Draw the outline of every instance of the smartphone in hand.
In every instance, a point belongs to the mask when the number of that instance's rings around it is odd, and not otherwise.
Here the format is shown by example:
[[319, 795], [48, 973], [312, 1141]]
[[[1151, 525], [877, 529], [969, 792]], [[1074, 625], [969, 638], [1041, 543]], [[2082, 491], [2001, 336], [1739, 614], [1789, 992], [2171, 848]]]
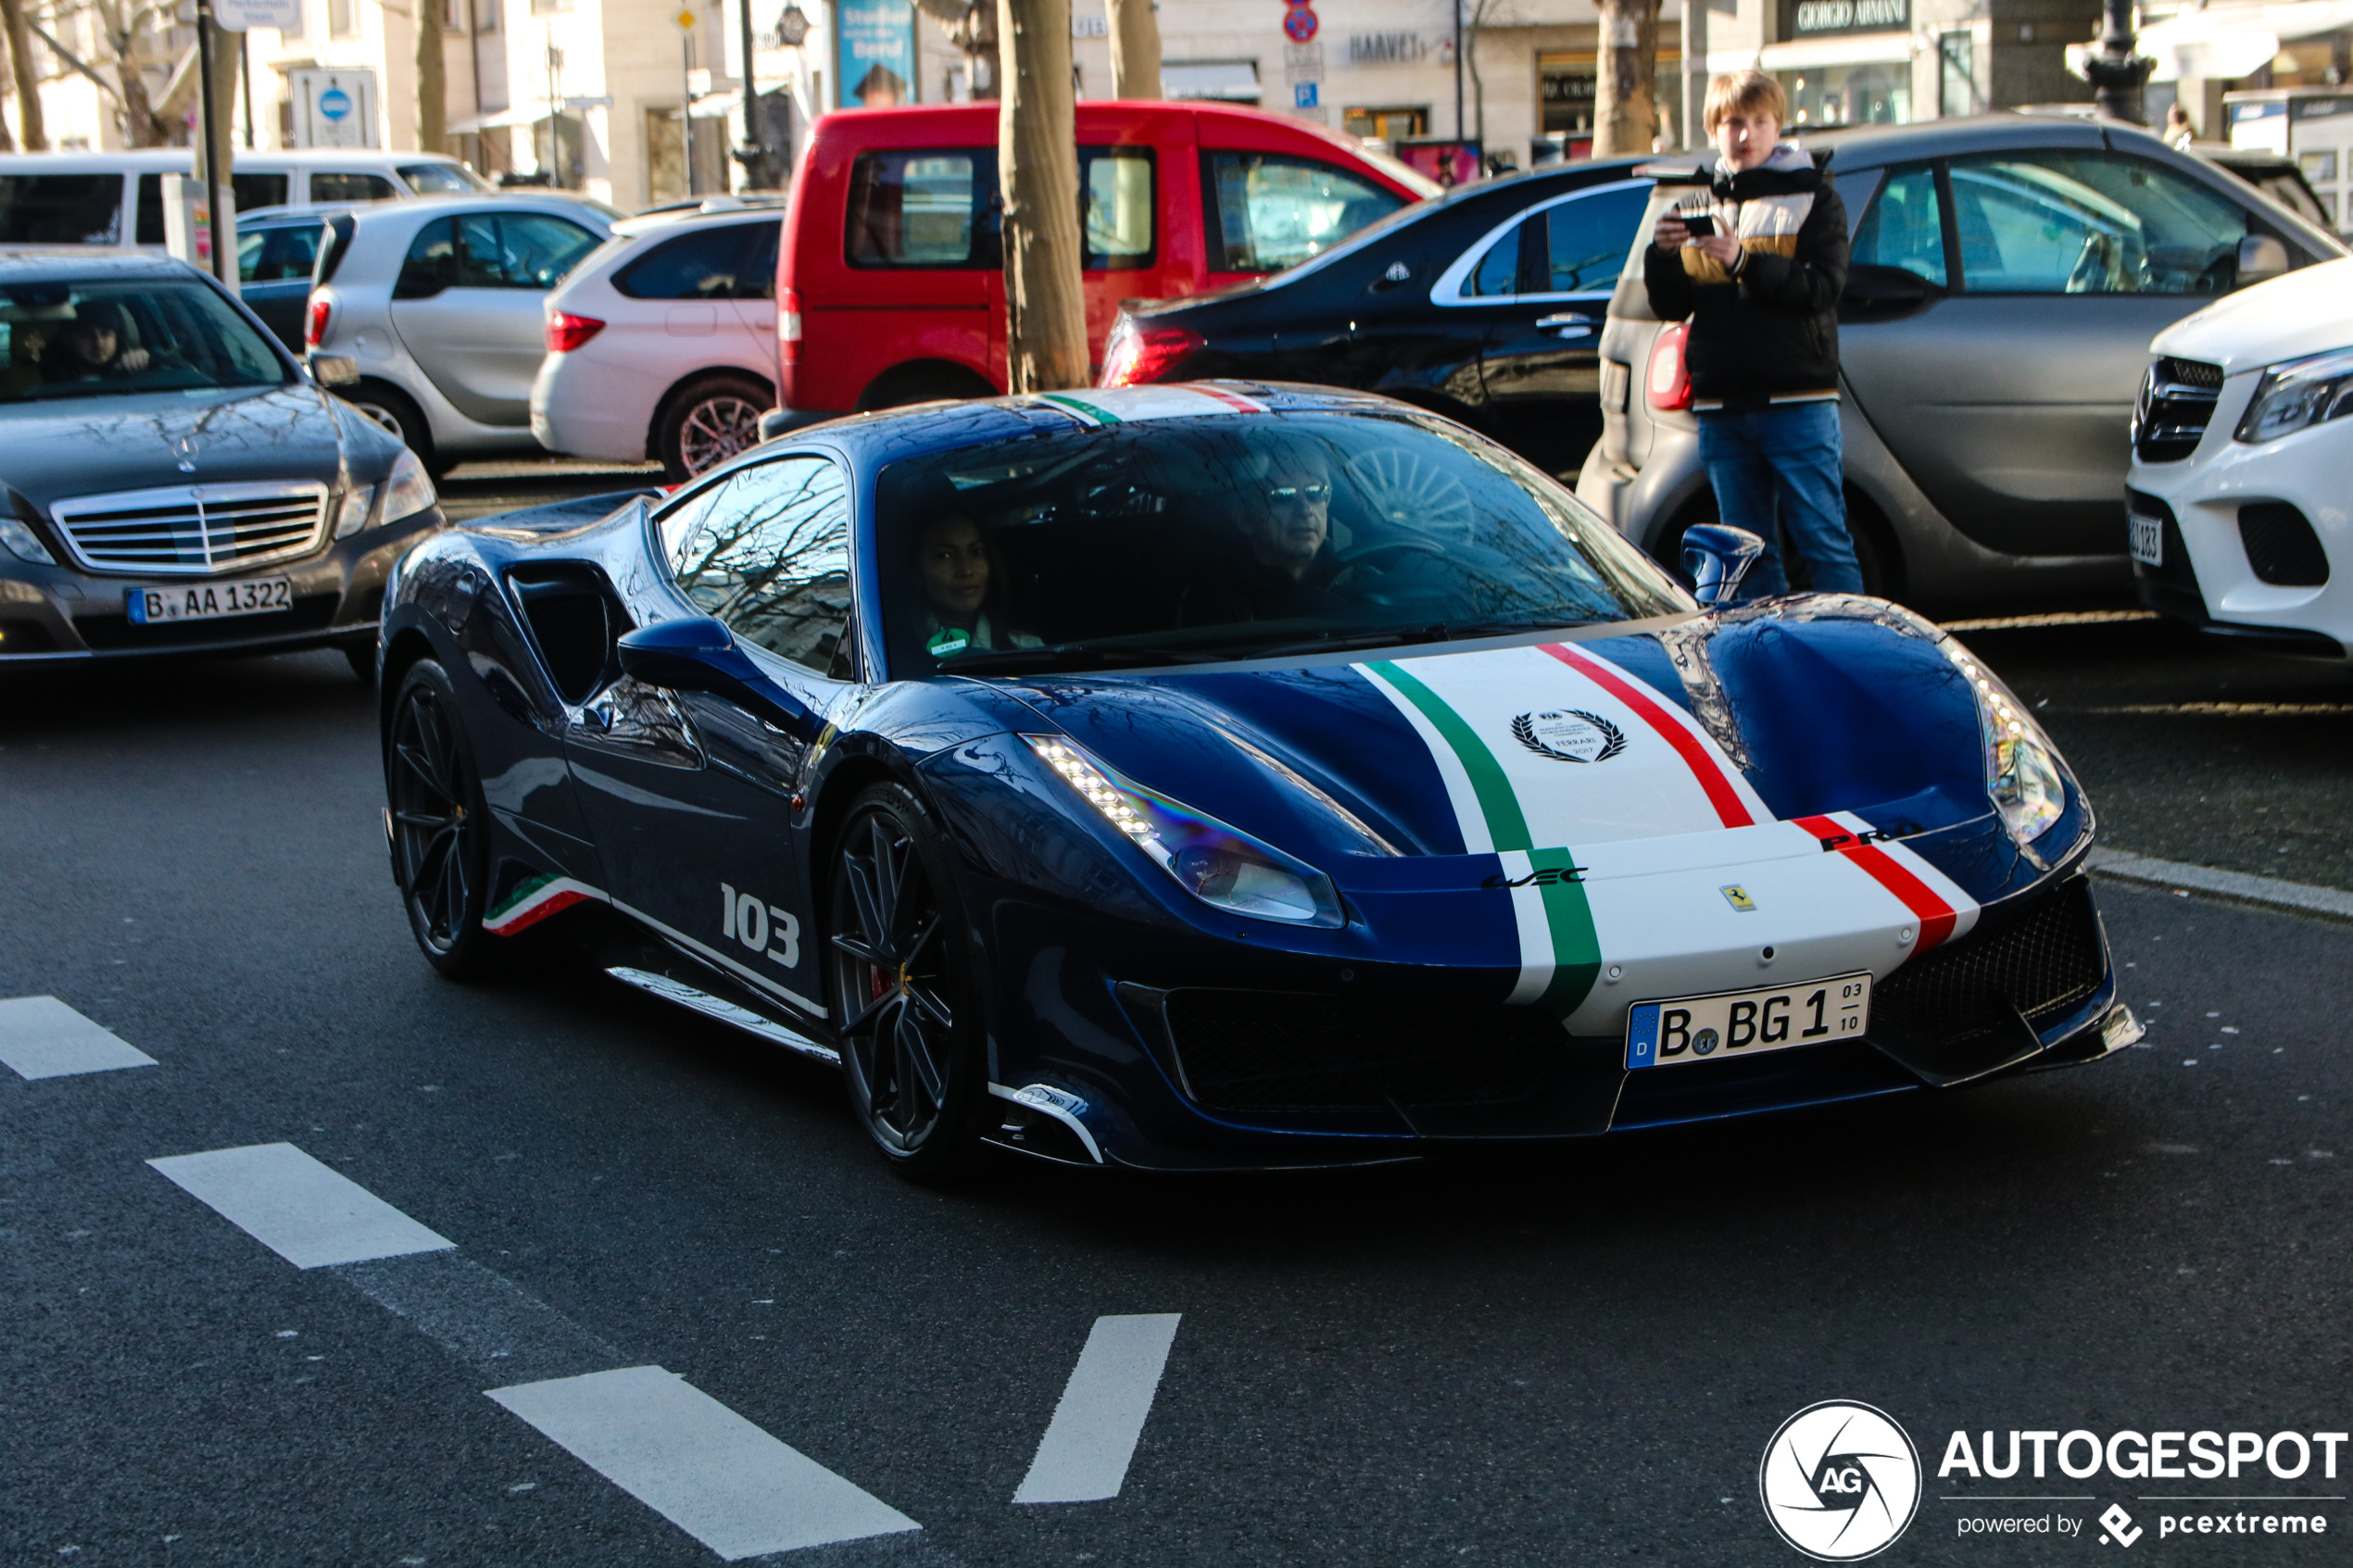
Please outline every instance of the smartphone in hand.
[[1705, 213], [1679, 214], [1692, 240], [1712, 237], [1716, 232], [1712, 215]]

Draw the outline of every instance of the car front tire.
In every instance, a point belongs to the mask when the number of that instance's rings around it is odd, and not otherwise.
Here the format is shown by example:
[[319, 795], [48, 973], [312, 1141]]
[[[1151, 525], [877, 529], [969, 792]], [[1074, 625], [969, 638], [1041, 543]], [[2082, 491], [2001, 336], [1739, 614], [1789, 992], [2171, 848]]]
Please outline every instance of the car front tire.
[[919, 799], [900, 784], [871, 786], [855, 799], [833, 848], [828, 891], [827, 948], [836, 1026], [849, 1097], [862, 1125], [891, 1168], [912, 1180], [935, 1183], [966, 1173], [976, 1160], [988, 1097], [981, 1026], [969, 935], [937, 830]]
[[387, 799], [392, 817], [395, 871], [412, 933], [428, 962], [446, 978], [474, 979], [495, 969], [497, 939], [481, 927], [488, 892], [487, 813], [478, 771], [449, 677], [438, 662], [424, 659], [408, 669], [394, 703], [385, 739]]

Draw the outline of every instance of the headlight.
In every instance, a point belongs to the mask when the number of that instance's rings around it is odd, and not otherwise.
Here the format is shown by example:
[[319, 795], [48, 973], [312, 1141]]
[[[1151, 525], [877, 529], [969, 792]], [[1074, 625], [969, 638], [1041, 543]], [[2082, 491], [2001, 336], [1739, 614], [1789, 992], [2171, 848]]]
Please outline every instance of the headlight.
[[2012, 838], [2022, 847], [2033, 843], [2056, 823], [2066, 809], [2064, 776], [2055, 746], [2006, 685], [1957, 642], [1944, 643], [1945, 654], [1969, 683], [1980, 716], [1988, 793]]
[[2266, 442], [2353, 412], [2353, 350], [2342, 349], [2273, 366], [2263, 372], [2255, 394], [2234, 433], [2243, 444]]
[[1304, 925], [1337, 927], [1346, 922], [1337, 893], [1327, 876], [1239, 831], [1125, 780], [1071, 742], [1057, 736], [1025, 734], [1021, 739], [1112, 825], [1139, 847], [1191, 895], [1222, 910], [1258, 919]]
[[384, 523], [395, 522], [432, 507], [437, 499], [436, 492], [423, 465], [414, 453], [403, 448], [384, 485], [384, 496], [379, 515]]
[[366, 525], [377, 490], [374, 485], [356, 485], [346, 491], [340, 508], [334, 530], [334, 537], [340, 539], [359, 531]]
[[10, 517], [0, 517], [0, 547], [28, 563], [55, 566], [56, 562], [51, 553], [29, 526], [18, 519]]

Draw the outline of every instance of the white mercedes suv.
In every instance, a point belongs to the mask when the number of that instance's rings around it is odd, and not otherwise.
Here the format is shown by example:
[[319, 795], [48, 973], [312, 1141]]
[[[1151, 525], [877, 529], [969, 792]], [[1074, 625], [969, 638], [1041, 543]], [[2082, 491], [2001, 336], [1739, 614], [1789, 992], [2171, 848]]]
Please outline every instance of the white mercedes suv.
[[2284, 652], [2342, 658], [2353, 652], [2353, 258], [2304, 269], [2230, 295], [2159, 333], [2135, 409], [2127, 496], [2134, 569], [2141, 596], [2152, 608], [2213, 633]]

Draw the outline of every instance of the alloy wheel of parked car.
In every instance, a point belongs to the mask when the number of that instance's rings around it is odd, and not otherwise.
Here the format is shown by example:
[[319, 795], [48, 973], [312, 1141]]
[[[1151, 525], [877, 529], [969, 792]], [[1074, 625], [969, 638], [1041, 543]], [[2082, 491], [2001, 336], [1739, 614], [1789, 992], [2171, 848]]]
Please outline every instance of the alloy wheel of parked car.
[[759, 444], [759, 418], [774, 401], [765, 390], [745, 377], [716, 377], [693, 386], [681, 395], [663, 420], [660, 458], [673, 482], [694, 477]]
[[486, 812], [472, 752], [457, 713], [454, 690], [441, 665], [428, 659], [412, 666], [404, 678], [387, 736], [386, 765], [395, 867], [413, 934], [429, 961], [445, 975], [459, 979], [484, 969], [490, 938], [480, 927], [488, 885], [482, 823]]
[[935, 1179], [964, 1161], [974, 1143], [975, 1108], [985, 1093], [971, 1040], [976, 1028], [961, 932], [922, 808], [903, 787], [884, 784], [861, 797], [838, 841], [831, 884], [830, 954], [837, 1034], [849, 1096], [871, 1138], [898, 1169], [916, 1179]]

